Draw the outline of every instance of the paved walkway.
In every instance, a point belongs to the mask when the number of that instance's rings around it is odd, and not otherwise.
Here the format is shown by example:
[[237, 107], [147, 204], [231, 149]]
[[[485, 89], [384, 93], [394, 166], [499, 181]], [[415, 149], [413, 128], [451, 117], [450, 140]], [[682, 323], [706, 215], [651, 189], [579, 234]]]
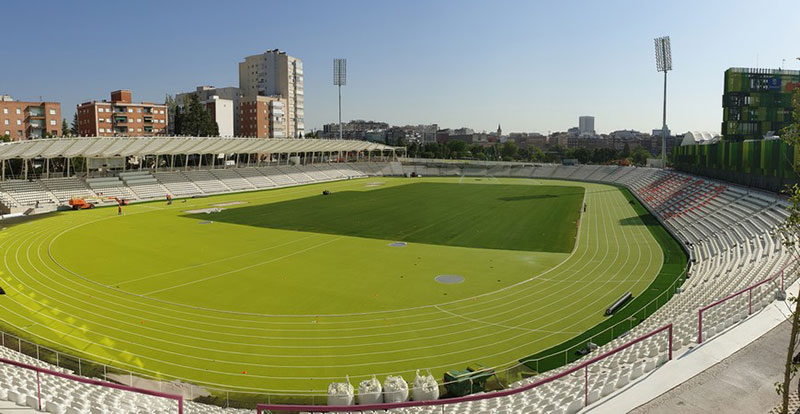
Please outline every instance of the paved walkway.
[[[773, 384], [782, 380], [784, 364], [791, 324], [786, 320], [752, 343], [722, 361], [655, 399], [631, 411], [631, 414], [668, 414], [673, 413], [692, 414], [729, 412], [744, 413], [767, 413], [781, 402]], [[797, 378], [791, 389], [796, 390]]]

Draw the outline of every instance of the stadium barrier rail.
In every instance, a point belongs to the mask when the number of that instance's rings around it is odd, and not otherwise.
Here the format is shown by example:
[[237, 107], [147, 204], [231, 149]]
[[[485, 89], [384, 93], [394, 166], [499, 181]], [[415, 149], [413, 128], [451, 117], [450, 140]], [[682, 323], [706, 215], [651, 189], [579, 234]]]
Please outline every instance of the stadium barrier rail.
[[[771, 276], [763, 280], [729, 295], [710, 304], [702, 307], [698, 311], [698, 334], [697, 343], [701, 345], [704, 341], [704, 317], [707, 312], [715, 310], [719, 306], [747, 294], [747, 302], [748, 316], [753, 314], [753, 291], [764, 286], [769, 288], [780, 279], [780, 291], [785, 293], [785, 286], [786, 280], [785, 276], [786, 272], [796, 270], [797, 266], [797, 261], [792, 261], [787, 263], [777, 272]], [[793, 270], [788, 270], [791, 266]]]
[[36, 376], [38, 408], [41, 411], [45, 409], [42, 405], [42, 398], [41, 375], [49, 375], [80, 383], [126, 391], [168, 399], [175, 400], [178, 406], [178, 414], [183, 414], [183, 398], [182, 396], [113, 383], [89, 378], [39, 367], [32, 365], [4, 358], [0, 358], [0, 363], [10, 365], [27, 370], [36, 372]]
[[334, 412], [354, 412], [376, 410], [383, 410], [423, 406], [441, 406], [508, 396], [521, 393], [555, 381], [582, 370], [584, 379], [583, 395], [584, 399], [583, 407], [589, 407], [589, 367], [594, 364], [650, 338], [665, 332], [667, 333], [668, 344], [667, 349], [668, 357], [667, 361], [672, 360], [673, 324], [667, 324], [628, 342], [576, 365], [559, 373], [523, 386], [506, 390], [470, 395], [461, 397], [426, 401], [409, 401], [405, 402], [347, 406], [286, 405], [272, 404], [258, 404], [256, 413], [261, 414], [265, 412], [284, 411], [317, 412], [321, 413]]

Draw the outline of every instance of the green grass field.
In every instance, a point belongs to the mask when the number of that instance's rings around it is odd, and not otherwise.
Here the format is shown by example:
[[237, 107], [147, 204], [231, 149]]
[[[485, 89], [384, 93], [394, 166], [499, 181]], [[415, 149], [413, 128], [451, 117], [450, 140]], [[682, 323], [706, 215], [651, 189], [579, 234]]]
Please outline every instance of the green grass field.
[[[439, 379], [444, 371], [475, 363], [499, 368], [571, 340], [606, 320], [602, 311], [625, 291], [641, 296], [661, 272], [665, 257], [659, 243], [620, 189], [599, 184], [521, 179], [372, 178], [195, 199], [168, 206], [162, 202], [127, 206], [124, 217], [111, 208], [59, 213], [14, 225], [0, 231], [0, 251], [3, 255], [0, 284], [8, 293], [0, 302], [6, 327], [38, 342], [86, 358], [165, 378], [179, 378], [207, 386], [276, 394], [323, 392], [328, 384], [349, 375], [353, 384], [372, 375], [403, 374], [410, 382], [416, 369], [430, 369]], [[440, 284], [433, 280], [439, 274], [463, 275], [463, 284]], [[220, 213], [206, 214], [191, 211], [228, 203]], [[409, 243], [404, 247], [389, 246], [398, 240]], [[323, 188], [334, 194], [321, 197]]]

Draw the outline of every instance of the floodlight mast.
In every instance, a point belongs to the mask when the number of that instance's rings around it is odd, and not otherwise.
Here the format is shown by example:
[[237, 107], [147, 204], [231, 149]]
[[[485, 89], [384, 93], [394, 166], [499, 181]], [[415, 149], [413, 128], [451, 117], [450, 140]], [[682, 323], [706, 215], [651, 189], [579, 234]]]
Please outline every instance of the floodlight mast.
[[339, 140], [343, 139], [343, 132], [341, 116], [341, 87], [346, 85], [346, 59], [342, 58], [336, 58], [333, 63], [333, 67], [334, 85], [338, 87], [338, 109], [339, 131]]
[[663, 110], [662, 125], [662, 168], [666, 168], [666, 145], [667, 135], [666, 112], [667, 75], [668, 71], [672, 70], [672, 66], [670, 40], [669, 36], [654, 38], [657, 71], [664, 72]]

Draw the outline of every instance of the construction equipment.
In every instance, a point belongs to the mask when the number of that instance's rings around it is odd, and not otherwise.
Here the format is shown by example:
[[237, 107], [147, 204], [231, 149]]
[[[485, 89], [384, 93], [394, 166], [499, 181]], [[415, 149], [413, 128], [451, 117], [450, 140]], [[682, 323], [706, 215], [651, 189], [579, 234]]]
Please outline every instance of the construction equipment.
[[68, 202], [73, 211], [74, 210], [91, 209], [95, 207], [95, 204], [89, 202], [83, 198], [77, 197], [72, 197]]

